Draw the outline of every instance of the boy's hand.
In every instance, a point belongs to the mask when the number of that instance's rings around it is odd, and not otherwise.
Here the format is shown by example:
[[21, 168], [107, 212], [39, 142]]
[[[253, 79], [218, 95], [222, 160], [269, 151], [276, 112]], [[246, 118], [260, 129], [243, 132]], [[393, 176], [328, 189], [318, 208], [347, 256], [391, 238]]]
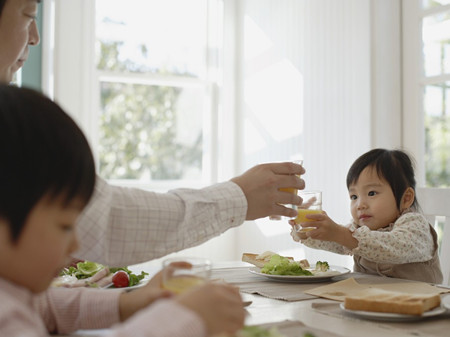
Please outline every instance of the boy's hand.
[[234, 333], [243, 327], [245, 316], [245, 311], [238, 288], [222, 283], [208, 283], [193, 289], [176, 297], [175, 301], [198, 314], [203, 320], [209, 335], [214, 335], [220, 333]]
[[[119, 299], [119, 310], [121, 322], [125, 320], [131, 316], [139, 310], [150, 305], [159, 299], [172, 297], [173, 293], [169, 291], [162, 288], [162, 280], [163, 270], [161, 270], [150, 279], [148, 283], [144, 286], [138, 289], [134, 290], [130, 292], [126, 292], [122, 293]], [[180, 262], [176, 262], [176, 264], [184, 265], [185, 263]]]

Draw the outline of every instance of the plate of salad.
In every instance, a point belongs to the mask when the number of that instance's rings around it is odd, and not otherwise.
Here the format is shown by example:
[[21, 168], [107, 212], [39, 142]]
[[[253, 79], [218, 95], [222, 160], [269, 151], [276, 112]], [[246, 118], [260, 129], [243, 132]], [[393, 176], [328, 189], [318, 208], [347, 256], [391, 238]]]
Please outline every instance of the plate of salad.
[[149, 279], [149, 274], [143, 271], [139, 274], [134, 273], [126, 267], [110, 267], [90, 261], [78, 261], [62, 270], [59, 276], [54, 279], [52, 286], [57, 287], [68, 287], [72, 288], [77, 287], [86, 287], [108, 289], [128, 289], [140, 287], [146, 284]]
[[348, 268], [337, 266], [329, 265], [328, 262], [322, 261], [317, 261], [314, 265], [314, 267], [302, 268], [298, 262], [279, 255], [273, 255], [268, 263], [265, 264], [263, 268], [254, 267], [249, 268], [249, 272], [275, 281], [292, 282], [304, 283], [319, 282], [327, 281], [334, 277], [346, 274], [350, 272]]

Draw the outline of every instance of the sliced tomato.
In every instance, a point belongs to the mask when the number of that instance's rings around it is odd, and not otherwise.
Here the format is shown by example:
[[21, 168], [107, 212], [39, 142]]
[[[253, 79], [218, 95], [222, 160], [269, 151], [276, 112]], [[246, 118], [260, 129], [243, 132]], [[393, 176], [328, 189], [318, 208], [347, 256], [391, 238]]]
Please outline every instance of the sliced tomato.
[[121, 271], [117, 271], [113, 276], [112, 281], [115, 287], [117, 288], [128, 287], [129, 285], [129, 275], [125, 271], [119, 270]]

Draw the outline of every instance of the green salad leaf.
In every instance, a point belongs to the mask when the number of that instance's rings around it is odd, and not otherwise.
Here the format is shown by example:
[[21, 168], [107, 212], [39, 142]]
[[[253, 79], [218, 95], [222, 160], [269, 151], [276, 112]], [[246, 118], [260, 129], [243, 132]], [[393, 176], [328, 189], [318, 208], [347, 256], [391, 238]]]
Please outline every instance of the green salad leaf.
[[[85, 279], [90, 277], [102, 269], [107, 267], [101, 264], [89, 261], [82, 262], [77, 262], [76, 267], [72, 266], [63, 269], [60, 275], [69, 275], [74, 276], [78, 279]], [[109, 267], [110, 273], [114, 273], [119, 270], [125, 271], [129, 276], [129, 287], [136, 285], [147, 275], [150, 275], [143, 271], [139, 274], [135, 274], [130, 270], [126, 267]], [[96, 287], [95, 282], [91, 286]]]
[[314, 275], [309, 271], [302, 268], [297, 261], [293, 261], [285, 257], [276, 254], [271, 257], [269, 262], [265, 264], [261, 270], [261, 274], [262, 273], [273, 275], [302, 275], [309, 276]]
[[71, 266], [62, 270], [61, 275], [70, 275], [74, 276], [78, 279], [83, 279], [91, 277], [93, 275], [105, 267], [104, 265], [97, 263], [89, 261], [85, 261], [83, 262], [77, 262], [76, 267], [72, 266]]
[[268, 329], [256, 326], [246, 326], [237, 333], [237, 337], [284, 337], [284, 335], [279, 332], [276, 327], [273, 327]]

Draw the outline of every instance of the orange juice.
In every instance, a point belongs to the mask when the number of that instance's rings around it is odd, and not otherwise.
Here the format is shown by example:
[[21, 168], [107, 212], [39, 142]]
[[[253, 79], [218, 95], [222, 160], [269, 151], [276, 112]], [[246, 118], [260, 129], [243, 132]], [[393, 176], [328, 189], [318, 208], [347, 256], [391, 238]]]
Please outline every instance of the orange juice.
[[163, 282], [163, 288], [171, 291], [177, 294], [182, 293], [191, 288], [204, 284], [206, 281], [205, 279], [200, 277], [188, 275], [184, 275], [180, 276], [176, 276], [168, 279]]
[[279, 191], [282, 191], [294, 194], [297, 194], [298, 190], [294, 188], [279, 188]]
[[314, 221], [314, 220], [306, 218], [306, 215], [309, 214], [317, 214], [322, 213], [322, 210], [318, 209], [297, 209], [298, 213], [297, 217], [295, 218], [295, 222], [298, 224], [304, 222], [309, 222]]

